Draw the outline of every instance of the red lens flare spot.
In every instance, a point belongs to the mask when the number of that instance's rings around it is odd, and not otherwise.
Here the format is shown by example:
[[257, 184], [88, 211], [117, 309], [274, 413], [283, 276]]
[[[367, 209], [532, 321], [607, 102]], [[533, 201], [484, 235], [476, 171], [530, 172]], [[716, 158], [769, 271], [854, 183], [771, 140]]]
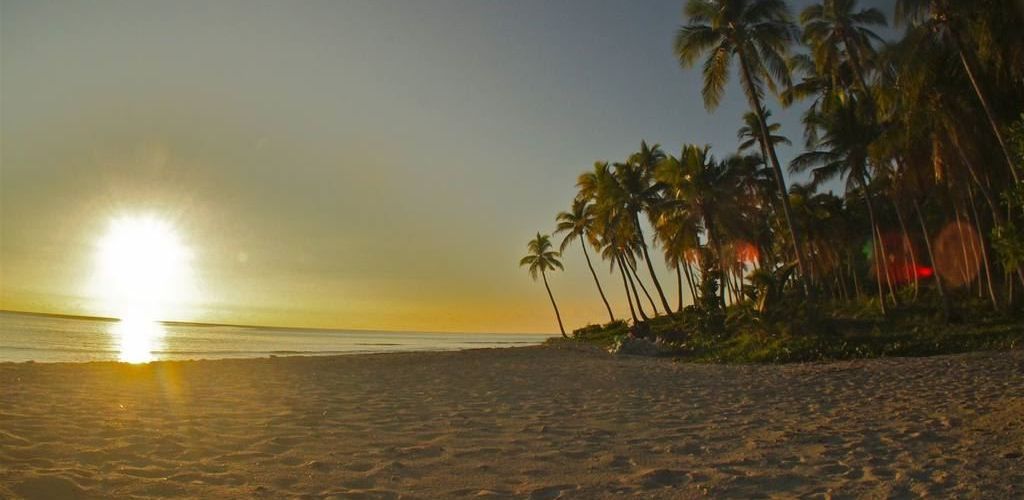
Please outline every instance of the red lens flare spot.
[[921, 277], [919, 270], [921, 266], [915, 264], [921, 253], [917, 252], [913, 242], [901, 233], [895, 232], [888, 232], [882, 234], [878, 243], [885, 252], [878, 255], [884, 255], [885, 259], [875, 259], [875, 253], [872, 249], [876, 242], [869, 240], [865, 245], [865, 254], [872, 263], [872, 275], [892, 282], [896, 284], [904, 284]]
[[744, 263], [755, 263], [759, 261], [759, 251], [755, 246], [749, 243], [740, 241], [735, 243], [735, 252], [737, 261]]

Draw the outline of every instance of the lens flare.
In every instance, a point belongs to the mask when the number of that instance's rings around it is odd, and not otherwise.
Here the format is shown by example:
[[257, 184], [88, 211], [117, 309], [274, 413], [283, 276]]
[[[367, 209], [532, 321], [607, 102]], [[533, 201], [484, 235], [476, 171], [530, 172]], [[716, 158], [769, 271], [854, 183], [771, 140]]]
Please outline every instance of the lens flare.
[[943, 281], [954, 287], [967, 286], [977, 278], [982, 265], [976, 253], [982, 243], [977, 233], [969, 223], [957, 220], [946, 225], [940, 232], [933, 245], [935, 256], [935, 270]]
[[744, 241], [739, 241], [734, 244], [735, 252], [737, 261], [746, 264], [751, 264], [759, 262], [759, 250], [753, 245]]
[[153, 360], [153, 351], [158, 349], [164, 335], [163, 327], [157, 321], [175, 313], [174, 307], [190, 295], [191, 273], [191, 252], [181, 242], [172, 226], [163, 220], [149, 216], [120, 217], [111, 221], [107, 231], [98, 243], [94, 284], [97, 294], [103, 301], [106, 313], [122, 320], [111, 328], [111, 333], [118, 344], [121, 360], [128, 362], [147, 362]]

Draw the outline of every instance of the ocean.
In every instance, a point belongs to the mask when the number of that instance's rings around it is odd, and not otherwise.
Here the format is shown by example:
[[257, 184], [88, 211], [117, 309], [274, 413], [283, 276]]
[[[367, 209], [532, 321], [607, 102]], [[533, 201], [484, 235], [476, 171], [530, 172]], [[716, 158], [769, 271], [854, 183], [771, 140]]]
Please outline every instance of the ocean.
[[144, 362], [164, 360], [247, 358], [278, 356], [298, 356], [415, 351], [442, 351], [466, 349], [525, 346], [540, 344], [551, 335], [532, 334], [446, 333], [308, 329], [145, 322], [133, 322], [49, 316], [0, 311], [0, 362], [74, 362], [107, 361]]

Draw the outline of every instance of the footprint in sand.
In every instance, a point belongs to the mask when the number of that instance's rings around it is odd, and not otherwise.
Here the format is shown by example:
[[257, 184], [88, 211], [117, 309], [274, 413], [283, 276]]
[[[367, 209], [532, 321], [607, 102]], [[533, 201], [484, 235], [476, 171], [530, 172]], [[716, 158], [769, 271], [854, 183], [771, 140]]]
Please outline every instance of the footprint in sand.
[[87, 491], [70, 479], [58, 476], [38, 476], [23, 481], [14, 486], [12, 490], [17, 494], [29, 499], [83, 498], [87, 496]]
[[664, 469], [654, 469], [642, 473], [635, 478], [642, 489], [648, 490], [680, 485], [689, 482], [689, 478], [684, 471]]
[[564, 493], [576, 490], [579, 487], [575, 485], [554, 485], [531, 490], [528, 497], [532, 500], [540, 500], [553, 499], [562, 497]]

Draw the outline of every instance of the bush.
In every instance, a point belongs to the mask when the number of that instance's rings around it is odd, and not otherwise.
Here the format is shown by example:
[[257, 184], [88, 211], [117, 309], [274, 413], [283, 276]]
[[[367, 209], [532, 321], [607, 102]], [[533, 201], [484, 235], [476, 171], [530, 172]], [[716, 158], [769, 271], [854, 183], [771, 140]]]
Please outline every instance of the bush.
[[[983, 301], [963, 300], [957, 302], [964, 322], [951, 324], [943, 320], [931, 303], [939, 299], [923, 294], [918, 305], [905, 306], [891, 311], [888, 317], [882, 317], [870, 301], [812, 306], [801, 301], [786, 304], [786, 315], [759, 315], [750, 305], [740, 305], [717, 311], [722, 317], [722, 328], [706, 328], [708, 311], [692, 306], [675, 315], [658, 317], [642, 324], [647, 337], [671, 349], [681, 358], [698, 362], [755, 363], [783, 363], [867, 358], [889, 356], [923, 356], [981, 350], [1012, 349], [1024, 344], [1024, 318], [990, 314]], [[574, 332], [574, 338], [607, 347], [630, 334], [624, 321], [604, 326], [589, 326]]]

